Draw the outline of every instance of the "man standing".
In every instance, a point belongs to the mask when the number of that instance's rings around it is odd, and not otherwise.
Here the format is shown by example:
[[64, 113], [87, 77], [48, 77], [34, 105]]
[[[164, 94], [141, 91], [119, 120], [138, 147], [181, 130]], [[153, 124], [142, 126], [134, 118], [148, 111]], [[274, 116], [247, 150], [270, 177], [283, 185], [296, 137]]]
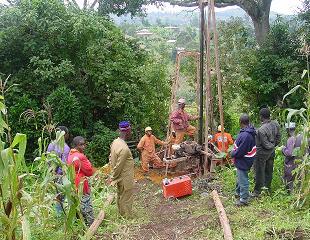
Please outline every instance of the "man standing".
[[222, 152], [228, 152], [229, 145], [232, 145], [234, 143], [232, 138], [231, 134], [224, 132], [224, 140], [223, 142], [222, 135], [222, 128], [220, 124], [218, 127], [218, 133], [215, 134], [212, 142], [215, 142], [218, 149]]
[[94, 219], [94, 215], [93, 208], [91, 200], [91, 192], [88, 180], [87, 178], [93, 175], [95, 171], [91, 163], [88, 159], [84, 154], [84, 152], [86, 145], [85, 138], [78, 136], [73, 139], [73, 149], [71, 149], [68, 159], [68, 164], [74, 166], [75, 172], [75, 183], [77, 190], [81, 182], [83, 186], [83, 195], [81, 199], [81, 211], [86, 224], [89, 226], [93, 223]]
[[270, 190], [271, 186], [273, 171], [274, 160], [275, 154], [275, 147], [280, 143], [281, 137], [280, 128], [279, 124], [275, 121], [270, 120], [270, 110], [267, 108], [262, 108], [259, 113], [260, 114], [260, 118], [262, 122], [262, 126], [258, 129], [257, 134], [256, 142], [257, 150], [257, 157], [254, 164], [255, 174], [255, 185], [253, 195], [253, 197], [257, 197], [260, 195], [262, 187], [266, 187]]
[[249, 184], [248, 173], [253, 164], [255, 155], [256, 155], [255, 136], [256, 135], [255, 130], [250, 124], [250, 120], [248, 114], [243, 114], [240, 118], [240, 125], [241, 129], [235, 142], [234, 148], [235, 149], [231, 151], [231, 155], [234, 159], [234, 165], [236, 166], [237, 170], [236, 192], [236, 196], [239, 198], [236, 203], [237, 206], [243, 206], [248, 204], [249, 194]]
[[178, 144], [182, 142], [184, 138], [185, 135], [187, 135], [192, 139], [194, 139], [194, 135], [196, 131], [195, 127], [190, 125], [188, 121], [195, 120], [196, 120], [200, 117], [196, 116], [192, 116], [185, 112], [185, 100], [186, 99], [182, 98], [178, 100], [178, 108], [171, 114], [170, 119], [172, 123], [174, 129], [176, 133], [176, 142], [174, 143]]
[[300, 147], [301, 147], [302, 141], [302, 135], [298, 134], [296, 137], [295, 132], [296, 124], [292, 122], [291, 121], [288, 125], [286, 122], [286, 126], [287, 132], [289, 137], [287, 141], [286, 146], [283, 146], [282, 150], [284, 157], [285, 155], [284, 168], [284, 176], [283, 176], [287, 191], [290, 193], [293, 191], [294, 180], [295, 176], [294, 177], [293, 170], [298, 166], [295, 162], [296, 157], [294, 156], [293, 152], [295, 148]]
[[125, 141], [130, 139], [131, 135], [131, 127], [129, 122], [125, 121], [119, 123], [119, 128], [120, 136], [116, 139], [115, 139], [111, 145], [110, 159], [110, 163], [112, 168], [112, 175], [111, 179], [112, 181], [112, 185], [117, 185], [117, 204], [119, 212], [122, 216], [130, 217], [132, 213], [133, 196], [134, 178], [134, 161], [130, 149]]
[[152, 128], [150, 127], [146, 127], [145, 130], [145, 134], [141, 139], [137, 147], [140, 152], [141, 150], [141, 165], [142, 169], [145, 173], [149, 171], [149, 164], [153, 164], [153, 168], [160, 168], [164, 167], [164, 165], [160, 158], [156, 155], [155, 148], [155, 144], [162, 145], [167, 145], [168, 144], [156, 138], [152, 133]]

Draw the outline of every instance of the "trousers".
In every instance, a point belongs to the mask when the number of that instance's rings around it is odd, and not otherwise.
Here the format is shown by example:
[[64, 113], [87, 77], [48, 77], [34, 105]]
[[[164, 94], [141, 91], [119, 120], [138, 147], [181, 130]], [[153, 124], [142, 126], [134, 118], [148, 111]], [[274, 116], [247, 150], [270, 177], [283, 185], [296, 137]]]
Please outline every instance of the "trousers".
[[254, 192], [259, 193], [257, 194], [261, 193], [262, 186], [263, 187], [267, 187], [270, 191], [273, 175], [273, 169], [274, 163], [275, 153], [274, 151], [268, 154], [257, 154], [256, 158], [254, 162], [255, 179], [255, 183]]
[[128, 182], [124, 180], [121, 180], [121, 181], [117, 183], [117, 204], [120, 215], [127, 217], [131, 217], [132, 213], [133, 197], [133, 184], [131, 184]]
[[239, 197], [240, 195], [240, 202], [242, 202], [247, 203], [249, 196], [249, 186], [248, 171], [237, 169], [237, 178], [236, 189], [236, 193]]

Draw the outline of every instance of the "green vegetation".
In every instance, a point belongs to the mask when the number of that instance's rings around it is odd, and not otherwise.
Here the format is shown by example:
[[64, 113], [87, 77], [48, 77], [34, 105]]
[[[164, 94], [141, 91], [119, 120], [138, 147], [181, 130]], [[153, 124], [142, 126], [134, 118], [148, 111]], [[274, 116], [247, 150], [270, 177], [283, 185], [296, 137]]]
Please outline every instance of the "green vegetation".
[[[21, 0], [8, 7], [0, 6], [0, 221], [0, 239], [82, 239], [86, 229], [80, 211], [80, 196], [75, 189], [73, 168], [65, 165], [52, 153], [46, 153], [48, 143], [54, 138], [61, 149], [64, 143], [64, 132], [55, 132], [56, 126], [65, 125], [70, 129], [70, 140], [77, 135], [85, 136], [88, 144], [86, 154], [99, 170], [91, 179], [93, 204], [96, 214], [102, 209], [107, 195], [115, 190], [106, 183], [107, 174], [100, 168], [108, 162], [110, 144], [117, 135], [117, 123], [122, 120], [129, 120], [133, 127], [133, 140], [138, 140], [146, 126], [151, 126], [158, 137], [163, 139], [166, 135], [171, 83], [174, 72], [175, 57], [178, 49], [198, 51], [199, 43], [198, 19], [195, 15], [173, 29], [162, 20], [150, 21], [145, 15], [140, 23], [122, 23], [118, 27], [109, 16], [110, 12], [119, 15], [130, 13], [134, 16], [143, 12], [143, 4], [151, 1], [139, 1], [105, 0], [99, 1], [98, 11], [87, 7], [80, 9], [74, 5], [55, 0]], [[208, 188], [199, 188], [199, 179], [194, 180], [194, 195], [174, 202], [164, 200], [159, 186], [145, 179], [138, 182], [136, 187], [135, 218], [131, 220], [122, 219], [118, 214], [115, 203], [106, 209], [106, 219], [96, 235], [100, 239], [137, 239], [141, 236], [161, 237], [168, 236], [172, 239], [182, 236], [188, 239], [222, 239], [222, 234], [217, 214], [210, 196], [200, 195], [215, 188], [219, 190], [231, 224], [235, 239], [279, 239], [310, 238], [310, 184], [308, 143], [310, 123], [309, 32], [310, 12], [309, 1], [305, 0], [303, 8], [298, 16], [290, 18], [279, 17], [272, 21], [270, 31], [258, 48], [254, 27], [247, 19], [233, 18], [218, 23], [221, 70], [223, 77], [224, 110], [226, 130], [235, 136], [239, 130], [238, 119], [241, 113], [248, 111], [254, 124], [259, 125], [257, 114], [260, 107], [268, 105], [272, 110], [273, 117], [282, 124], [291, 120], [296, 121], [303, 138], [302, 147], [296, 151], [299, 163], [294, 195], [287, 195], [282, 182], [283, 157], [281, 152], [277, 152], [274, 176], [271, 193], [264, 193], [261, 199], [251, 201], [250, 206], [241, 209], [234, 206], [235, 171], [231, 168], [217, 169], [217, 175]], [[189, 112], [196, 114], [196, 62], [188, 58], [181, 61], [181, 90], [176, 94], [187, 98]], [[216, 80], [213, 73], [212, 82], [215, 121], [213, 128], [220, 122], [217, 107]], [[56, 196], [60, 191], [65, 197], [63, 214], [59, 216], [55, 211]], [[65, 174], [63, 185], [58, 183], [54, 171], [56, 166], [61, 166]], [[145, 27], [153, 35], [138, 37], [135, 33]], [[171, 235], [171, 228], [181, 235]], [[282, 143], [286, 140], [284, 133]]]

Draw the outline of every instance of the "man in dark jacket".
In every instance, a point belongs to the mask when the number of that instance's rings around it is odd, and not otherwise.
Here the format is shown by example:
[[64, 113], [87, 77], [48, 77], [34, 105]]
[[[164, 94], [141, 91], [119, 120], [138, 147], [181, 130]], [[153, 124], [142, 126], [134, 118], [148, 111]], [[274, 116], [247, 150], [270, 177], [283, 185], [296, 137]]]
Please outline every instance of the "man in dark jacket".
[[237, 169], [236, 195], [239, 199], [237, 200], [236, 205], [239, 206], [247, 205], [249, 197], [249, 184], [248, 173], [253, 164], [256, 153], [255, 137], [256, 133], [254, 127], [250, 126], [250, 120], [248, 114], [243, 114], [240, 118], [240, 123], [241, 129], [235, 142], [234, 146], [234, 150], [231, 151], [231, 157], [234, 158], [234, 163]]
[[266, 187], [270, 190], [272, 180], [274, 160], [275, 154], [275, 147], [280, 143], [281, 137], [280, 128], [279, 124], [275, 121], [270, 120], [270, 110], [267, 108], [262, 108], [260, 111], [260, 118], [262, 122], [262, 126], [258, 129], [257, 134], [256, 140], [257, 152], [257, 156], [254, 164], [255, 174], [255, 185], [253, 195], [253, 197], [257, 197], [261, 192], [262, 187]]

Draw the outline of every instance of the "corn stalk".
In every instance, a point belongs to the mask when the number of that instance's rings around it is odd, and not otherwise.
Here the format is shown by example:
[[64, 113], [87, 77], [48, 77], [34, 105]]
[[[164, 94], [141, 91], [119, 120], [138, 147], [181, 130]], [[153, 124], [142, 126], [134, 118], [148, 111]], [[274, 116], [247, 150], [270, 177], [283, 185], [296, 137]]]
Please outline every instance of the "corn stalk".
[[293, 116], [300, 116], [302, 123], [302, 143], [300, 148], [295, 151], [296, 158], [296, 162], [298, 166], [294, 171], [296, 177], [294, 182], [295, 188], [295, 193], [296, 199], [293, 204], [293, 207], [299, 208], [306, 207], [310, 207], [310, 157], [309, 155], [310, 123], [310, 77], [309, 56], [310, 50], [309, 46], [304, 46], [304, 52], [306, 57], [307, 63], [307, 69], [304, 70], [301, 78], [307, 81], [306, 87], [299, 85], [296, 86], [287, 93], [283, 98], [283, 100], [290, 95], [294, 93], [298, 90], [305, 92], [305, 97], [304, 108], [296, 109], [287, 109], [288, 112], [287, 117], [288, 124]]
[[25, 162], [24, 156], [26, 149], [27, 142], [26, 135], [17, 133], [13, 140], [11, 134], [11, 130], [8, 121], [8, 112], [5, 103], [4, 95], [7, 89], [6, 88], [8, 78], [4, 81], [0, 80], [1, 95], [0, 96], [0, 197], [1, 201], [0, 208], [0, 222], [3, 228], [2, 233], [4, 237], [8, 240], [16, 239], [18, 230], [22, 232], [23, 238], [26, 240], [31, 238], [30, 229], [28, 220], [30, 207], [23, 202], [23, 193], [25, 193], [23, 185], [23, 179], [27, 174], [27, 168]]

